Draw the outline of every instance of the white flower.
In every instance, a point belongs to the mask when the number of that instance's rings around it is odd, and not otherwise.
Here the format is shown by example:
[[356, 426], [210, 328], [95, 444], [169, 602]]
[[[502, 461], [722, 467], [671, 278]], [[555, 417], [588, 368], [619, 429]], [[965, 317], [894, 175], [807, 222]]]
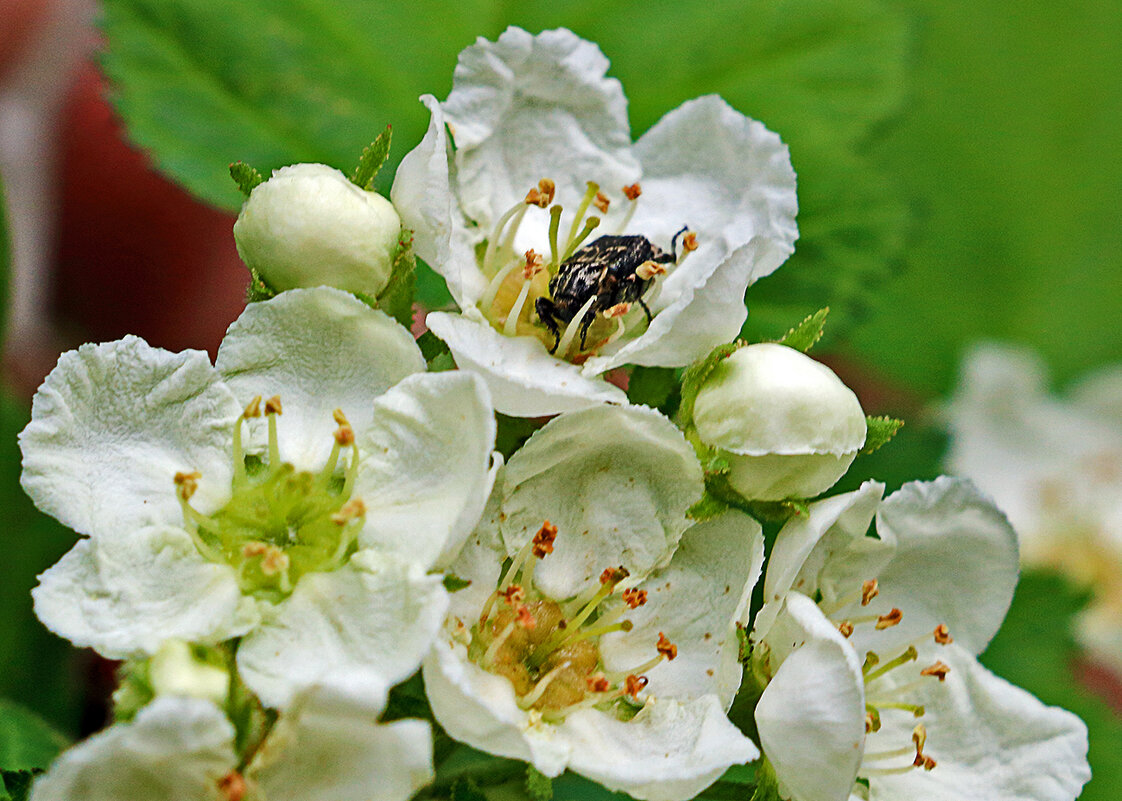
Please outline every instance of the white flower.
[[241, 210], [233, 228], [236, 246], [243, 261], [275, 291], [324, 285], [375, 297], [388, 285], [401, 233], [401, 221], [391, 202], [377, 193], [359, 188], [336, 169], [320, 164], [296, 164], [276, 170], [271, 178], [254, 188]]
[[[609, 63], [596, 46], [563, 29], [535, 35], [510, 27], [495, 43], [481, 39], [461, 53], [448, 100], [422, 97], [433, 117], [423, 142], [402, 160], [391, 194], [405, 225], [415, 231], [415, 251], [446, 279], [461, 314], [430, 313], [427, 325], [448, 344], [459, 366], [484, 375], [500, 412], [521, 416], [552, 414], [608, 401], [625, 402], [623, 393], [597, 376], [619, 365], [683, 366], [737, 335], [745, 318], [745, 286], [775, 270], [791, 253], [797, 235], [795, 181], [786, 146], [764, 126], [741, 115], [716, 96], [697, 97], [668, 114], [632, 145], [622, 85], [605, 76]], [[640, 279], [603, 294], [585, 318], [577, 307], [591, 295], [580, 291], [566, 312], [541, 322], [539, 300], [561, 302], [549, 279], [587, 233], [589, 242], [606, 233], [644, 236], [660, 251], [635, 251], [638, 261], [654, 259], [638, 272]], [[552, 237], [550, 204], [555, 211], [566, 208]], [[584, 337], [579, 330], [582, 320], [591, 325]], [[648, 325], [643, 302], [654, 317]]]
[[112, 726], [62, 754], [32, 788], [30, 801], [118, 801], [137, 798], [146, 801], [199, 801], [203, 799], [259, 799], [263, 801], [404, 801], [433, 779], [431, 730], [427, 723], [412, 719], [383, 724], [376, 722], [385, 705], [386, 688], [370, 676], [361, 681], [315, 685], [297, 696], [291, 708], [283, 713], [245, 769], [239, 772], [234, 728], [215, 703], [195, 698], [167, 696], [158, 698], [139, 712], [134, 720]]
[[[768, 682], [755, 710], [761, 745], [785, 796], [798, 801], [846, 801], [859, 777], [868, 781], [868, 798], [882, 800], [1072, 801], [1089, 778], [1086, 727], [1073, 714], [1044, 704], [984, 669], [975, 658], [1000, 627], [1018, 577], [1015, 533], [1000, 512], [967, 482], [944, 477], [929, 483], [910, 483], [880, 504], [883, 485], [868, 481], [858, 491], [812, 503], [809, 516], [791, 521], [778, 536], [765, 577], [764, 600], [753, 634], [753, 671]], [[875, 510], [879, 540], [865, 536]]]
[[702, 473], [691, 448], [670, 421], [647, 408], [604, 406], [559, 416], [540, 430], [512, 457], [497, 485], [482, 524], [451, 569], [473, 585], [453, 595], [446, 636], [437, 642], [424, 667], [425, 684], [436, 719], [451, 736], [490, 753], [525, 760], [550, 777], [568, 769], [638, 798], [671, 801], [693, 797], [731, 765], [754, 759], [759, 752], [724, 716], [741, 681], [735, 623], [744, 613], [763, 560], [762, 530], [750, 517], [735, 511], [688, 529], [685, 511], [702, 494]]
[[1093, 591], [1095, 600], [1078, 618], [1077, 634], [1083, 647], [1115, 671], [1122, 672], [1122, 366], [1107, 367], [1080, 380], [1063, 399], [1049, 396], [1044, 364], [1030, 352], [988, 344], [973, 351], [964, 363], [961, 381], [948, 411], [951, 445], [947, 460], [949, 470], [971, 478], [1007, 512], [1021, 539], [1021, 554], [1024, 564], [1056, 568]]
[[213, 367], [204, 352], [169, 353], [133, 337], [65, 353], [35, 397], [31, 422], [20, 436], [24, 457], [23, 486], [37, 506], [86, 537], [44, 575], [34, 593], [36, 613], [51, 630], [113, 659], [152, 654], [169, 637], [209, 644], [240, 636], [238, 667], [247, 684], [269, 705], [284, 705], [296, 688], [315, 682], [328, 668], [369, 667], [391, 684], [414, 672], [444, 616], [447, 599], [439, 576], [427, 572], [451, 559], [480, 516], [490, 484], [488, 463], [495, 427], [484, 386], [470, 374], [424, 374], [424, 360], [407, 330], [338, 289], [292, 290], [248, 308], [230, 328]]
[[792, 348], [770, 342], [741, 347], [718, 363], [699, 389], [693, 408], [693, 423], [702, 442], [723, 450], [729, 463], [728, 483], [746, 498], [764, 500], [813, 497], [827, 490], [843, 476], [866, 441], [866, 421], [858, 399], [829, 368]]

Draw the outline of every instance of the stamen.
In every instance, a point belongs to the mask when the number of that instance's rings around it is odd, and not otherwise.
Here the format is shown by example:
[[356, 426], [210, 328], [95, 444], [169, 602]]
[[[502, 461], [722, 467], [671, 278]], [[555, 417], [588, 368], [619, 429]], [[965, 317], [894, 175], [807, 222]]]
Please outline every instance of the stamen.
[[525, 599], [525, 592], [523, 588], [516, 584], [511, 584], [500, 594], [507, 603], [512, 606], [523, 603]]
[[498, 636], [494, 639], [485, 652], [481, 661], [484, 667], [490, 667], [493, 663], [500, 650], [515, 629], [516, 624], [515, 621], [510, 621], [504, 628]]
[[622, 192], [627, 200], [630, 202], [622, 220], [620, 222], [616, 229], [616, 234], [622, 234], [629, 224], [634, 214], [637, 207], [637, 201], [641, 193], [640, 184], [636, 183], [622, 188]]
[[627, 302], [622, 302], [604, 310], [603, 314], [607, 319], [618, 318], [627, 314], [631, 308], [631, 304]]
[[569, 228], [567, 254], [562, 260], [567, 259], [569, 254], [575, 249], [572, 245], [577, 233], [579, 227], [584, 220], [584, 217], [591, 202], [599, 191], [599, 185], [594, 182], [590, 181], [586, 183], [587, 188]]
[[543, 261], [542, 257], [532, 249], [525, 252], [525, 264], [523, 270], [524, 279], [531, 279], [542, 269]]
[[279, 443], [277, 429], [277, 417], [281, 412], [281, 405], [279, 396], [275, 396], [265, 402], [264, 410], [268, 423], [268, 439], [269, 465], [275, 469], [280, 465]]
[[666, 273], [666, 269], [660, 264], [653, 261], [646, 261], [636, 269], [636, 275], [643, 280], [650, 280], [655, 277]]
[[683, 252], [681, 257], [679, 258], [679, 262], [689, 253], [698, 249], [699, 245], [695, 233], [689, 230], [683, 237], [682, 242]]
[[497, 272], [490, 282], [479, 302], [479, 307], [485, 314], [489, 315], [498, 293], [508, 277], [514, 270], [520, 266], [520, 262], [512, 261]]
[[838, 625], [838, 630], [845, 638], [849, 638], [852, 634], [854, 630], [854, 625], [850, 621], [846, 620]]
[[226, 801], [243, 801], [246, 795], [248, 789], [247, 784], [244, 778], [239, 772], [235, 770], [220, 778], [217, 783], [218, 790]]
[[550, 210], [551, 217], [549, 231], [549, 241], [551, 252], [550, 269], [551, 273], [556, 273], [561, 262], [559, 258], [560, 252], [558, 246], [558, 235], [560, 220], [562, 209], [561, 205], [554, 205]]
[[519, 604], [514, 607], [518, 624], [523, 628], [527, 630], [532, 630], [536, 628], [537, 622], [530, 610], [525, 604]]
[[561, 260], [563, 262], [570, 258], [587, 237], [601, 222], [600, 218], [593, 216], [588, 218], [578, 236], [570, 241], [566, 248]]
[[350, 426], [349, 422], [342, 410], [337, 408], [332, 412], [332, 416], [337, 425], [344, 426]]
[[567, 660], [558, 665], [545, 674], [537, 683], [531, 691], [518, 700], [518, 705], [523, 709], [528, 709], [541, 698], [548, 686], [564, 671], [569, 668], [572, 664], [571, 660]]
[[891, 611], [878, 617], [875, 628], [881, 630], [894, 626], [900, 623], [902, 619], [902, 611], [894, 607]]
[[523, 308], [526, 302], [532, 283], [530, 280], [524, 280], [519, 294], [504, 322], [503, 334], [508, 337], [513, 337], [517, 335], [517, 325]]
[[914, 752], [914, 747], [910, 746], [906, 746], [901, 748], [874, 752], [866, 751], [863, 756], [862, 761], [866, 763], [883, 759], [895, 758], [910, 755]]
[[622, 600], [632, 609], [638, 608], [646, 603], [648, 598], [648, 594], [646, 590], [631, 588], [624, 590], [622, 594]]
[[586, 677], [586, 683], [590, 692], [595, 693], [606, 693], [611, 689], [611, 685], [609, 681], [602, 672], [598, 672], [590, 676]]
[[903, 653], [872, 671], [865, 675], [865, 682], [866, 684], [884, 675], [893, 669], [916, 659], [918, 654], [914, 646], [909, 646]]
[[529, 208], [529, 203], [520, 208], [508, 226], [500, 245], [500, 252], [505, 253], [513, 250], [513, 243], [518, 231]]
[[525, 544], [515, 556], [507, 570], [500, 579], [498, 587], [489, 597], [485, 603], [480, 616], [479, 623], [481, 627], [487, 620], [496, 601], [512, 582], [525, 561], [530, 556], [533, 545], [533, 539]]
[[874, 652], [870, 651], [866, 653], [866, 655], [862, 667], [862, 673], [867, 675], [869, 671], [873, 669], [880, 661], [879, 655]]
[[611, 585], [612, 589], [630, 575], [629, 571], [623, 565], [613, 568], [606, 568], [600, 575], [599, 580], [602, 585]]
[[540, 559], [553, 552], [554, 544], [558, 531], [557, 527], [546, 520], [536, 534], [531, 542], [533, 556]]
[[866, 606], [879, 594], [878, 581], [874, 578], [863, 582], [861, 596], [861, 605]]
[[638, 693], [644, 689], [649, 684], [649, 680], [646, 676], [640, 675], [628, 675], [625, 680], [624, 689], [625, 687], [625, 694], [638, 700]]
[[363, 517], [367, 511], [364, 502], [359, 498], [353, 498], [342, 506], [338, 511], [330, 516], [330, 520], [340, 526], [344, 526], [356, 519]]
[[257, 395], [247, 404], [241, 416], [245, 419], [260, 417], [261, 413], [260, 407], [262, 399], [262, 395]]
[[608, 197], [601, 192], [597, 192], [592, 204], [603, 214], [607, 213], [610, 205], [610, 201]]
[[619, 622], [599, 624], [582, 629], [574, 636], [569, 637], [563, 644], [568, 645], [583, 640], [598, 637], [604, 634], [617, 631], [627, 632], [633, 630], [634, 624], [629, 620], [624, 620]]
[[893, 709], [913, 712], [914, 717], [919, 718], [925, 714], [925, 706], [917, 704], [910, 704], [891, 702], [887, 702], [877, 705], [882, 709]]
[[359, 467], [360, 455], [356, 442], [352, 441], [350, 445], [351, 451], [351, 459], [347, 467], [344, 477], [344, 485], [340, 496], [345, 499], [352, 495], [356, 481]]
[[177, 493], [183, 501], [187, 501], [194, 495], [198, 488], [198, 481], [201, 477], [201, 473], [197, 471], [192, 471], [187, 473], [181, 472], [176, 472], [174, 476], [174, 482], [178, 489]]
[[266, 401], [265, 402], [264, 411], [266, 416], [271, 415], [278, 415], [282, 414], [282, 407], [281, 400], [279, 395], [276, 395]]
[[593, 304], [597, 299], [597, 295], [593, 295], [585, 302], [566, 328], [555, 351], [556, 354], [561, 355], [566, 353], [576, 336], [584, 317], [588, 312]]
[[879, 712], [876, 708], [866, 706], [865, 729], [866, 733], [874, 733], [879, 731], [881, 727], [881, 722]]
[[944, 624], [938, 624], [934, 630], [933, 636], [936, 643], [942, 645], [950, 644], [954, 641], [952, 636], [950, 634], [948, 627]]
[[861, 774], [866, 777], [871, 776], [881, 776], [905, 774], [913, 770], [914, 766], [910, 764], [909, 765], [892, 768], [876, 768], [862, 769]]
[[341, 425], [334, 433], [334, 440], [342, 447], [346, 447], [352, 445], [355, 439], [355, 434], [353, 428], [348, 425]]
[[669, 661], [675, 659], [678, 651], [677, 646], [670, 642], [663, 632], [660, 632], [658, 641], [656, 645], [656, 650]]
[[934, 664], [920, 671], [920, 675], [925, 677], [934, 676], [941, 682], [945, 681], [947, 675], [950, 671], [950, 667], [941, 661], [936, 661]]
[[483, 261], [483, 270], [486, 275], [490, 275], [503, 230], [507, 224], [519, 211], [524, 211], [527, 207], [525, 199], [516, 204], [505, 212], [498, 220], [489, 238]]
[[628, 200], [633, 201], [637, 200], [641, 194], [641, 188], [639, 183], [635, 183], [628, 186], [624, 186], [621, 191]]

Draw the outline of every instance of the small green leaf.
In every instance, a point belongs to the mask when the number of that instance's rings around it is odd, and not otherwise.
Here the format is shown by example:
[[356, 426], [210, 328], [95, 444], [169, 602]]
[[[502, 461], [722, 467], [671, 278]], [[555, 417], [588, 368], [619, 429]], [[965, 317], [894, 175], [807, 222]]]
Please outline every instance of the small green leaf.
[[369, 145], [363, 151], [359, 162], [350, 180], [364, 190], [371, 191], [378, 173], [388, 157], [392, 136], [392, 126], [387, 125], [386, 129]]
[[229, 171], [231, 176], [244, 196], [248, 198], [254, 188], [265, 181], [258, 170], [243, 161], [237, 161], [229, 165]]
[[866, 441], [861, 453], [868, 454], [877, 450], [891, 440], [904, 424], [903, 420], [893, 418], [885, 416], [866, 416], [867, 428]]
[[719, 515], [727, 510], [729, 506], [726, 502], [706, 492], [701, 499], [688, 509], [687, 514], [689, 518], [697, 522], [703, 522]]
[[0, 770], [7, 772], [19, 772], [45, 769], [59, 752], [68, 745], [67, 738], [55, 730], [37, 715], [25, 708], [10, 701], [0, 699]]
[[392, 268], [390, 281], [377, 298], [378, 307], [391, 316], [406, 328], [411, 328], [413, 320], [413, 301], [416, 283], [416, 263], [412, 248], [412, 231], [403, 228]]
[[796, 326], [792, 328], [780, 339], [778, 343], [801, 351], [805, 353], [822, 337], [825, 321], [829, 311], [829, 307], [825, 307], [806, 318]]
[[697, 395], [706, 379], [721, 361], [746, 344], [741, 340], [716, 347], [708, 355], [689, 366], [683, 373], [681, 381], [681, 401], [678, 411], [678, 422], [683, 427], [691, 425], [694, 405]]
[[528, 765], [526, 769], [525, 782], [525, 790], [531, 801], [552, 801], [554, 794], [552, 780], [543, 774], [531, 765]]
[[448, 592], [456, 592], [466, 588], [472, 584], [471, 580], [464, 579], [451, 573], [444, 576], [443, 581], [443, 585]]

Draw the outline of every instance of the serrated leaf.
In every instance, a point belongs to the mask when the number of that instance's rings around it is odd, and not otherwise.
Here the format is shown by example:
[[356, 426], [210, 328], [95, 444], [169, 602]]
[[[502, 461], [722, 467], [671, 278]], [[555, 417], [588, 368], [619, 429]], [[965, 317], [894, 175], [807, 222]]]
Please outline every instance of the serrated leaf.
[[44, 720], [29, 710], [10, 701], [0, 699], [0, 770], [11, 772], [42, 770], [48, 767], [57, 754], [69, 744], [67, 738], [55, 730]]
[[471, 580], [464, 579], [454, 574], [449, 573], [444, 576], [443, 581], [443, 585], [448, 592], [456, 592], [466, 588], [472, 584]]
[[677, 417], [680, 426], [687, 427], [692, 425], [693, 410], [697, 395], [709, 375], [719, 363], [745, 344], [742, 340], [721, 345], [713, 349], [708, 355], [689, 366], [682, 375], [681, 382], [681, 397]]
[[254, 188], [264, 182], [264, 180], [259, 171], [243, 161], [237, 161], [229, 164], [229, 169], [230, 175], [244, 196], [248, 198]]
[[531, 765], [527, 765], [524, 786], [530, 801], [553, 801], [554, 793], [552, 779], [543, 774]]
[[861, 451], [862, 454], [873, 453], [891, 440], [904, 424], [903, 420], [893, 418], [885, 416], [866, 416], [867, 432], [865, 444]]
[[819, 341], [823, 334], [826, 318], [829, 312], [829, 307], [824, 307], [813, 314], [809, 315], [796, 326], [788, 330], [778, 343], [798, 350], [805, 353]]
[[373, 142], [364, 148], [358, 164], [350, 180], [364, 190], [372, 190], [377, 176], [388, 156], [390, 150], [392, 135], [392, 126], [388, 124], [384, 132], [378, 135]]
[[378, 296], [377, 306], [391, 316], [406, 328], [411, 328], [413, 321], [413, 302], [416, 279], [415, 270], [416, 264], [412, 248], [412, 232], [403, 229], [392, 267], [390, 281]]

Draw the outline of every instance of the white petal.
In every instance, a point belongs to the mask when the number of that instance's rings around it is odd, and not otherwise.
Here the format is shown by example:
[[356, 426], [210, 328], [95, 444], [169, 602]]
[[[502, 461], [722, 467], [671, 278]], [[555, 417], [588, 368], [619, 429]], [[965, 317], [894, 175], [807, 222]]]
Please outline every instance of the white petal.
[[31, 801], [120, 801], [124, 799], [144, 799], [148, 801], [195, 801], [219, 798], [217, 782], [236, 766], [232, 743], [235, 730], [212, 702], [195, 699], [165, 697], [157, 699], [140, 711], [132, 722], [116, 724], [62, 754], [44, 775], [35, 781], [30, 795]]
[[693, 450], [676, 427], [658, 412], [644, 407], [602, 406], [559, 416], [535, 433], [511, 459], [504, 474], [502, 535], [510, 553], [514, 553], [533, 537], [547, 519], [559, 529], [553, 552], [535, 566], [534, 582], [547, 596], [561, 600], [576, 594], [596, 580], [605, 568], [621, 565], [638, 578], [667, 562], [689, 522], [684, 513], [703, 493], [702, 472]]
[[493, 43], [481, 38], [460, 53], [453, 79], [453, 89], [443, 106], [456, 146], [457, 179], [461, 204], [468, 216], [488, 228], [543, 178], [555, 180], [560, 198], [568, 205], [583, 196], [587, 180], [617, 191], [639, 177], [639, 166], [632, 153], [625, 97], [619, 81], [604, 77], [609, 64], [597, 46], [564, 29], [547, 31], [535, 36], [512, 26]]
[[641, 586], [649, 593], [647, 603], [624, 616], [635, 625], [631, 631], [608, 634], [600, 639], [601, 654], [606, 670], [623, 672], [654, 658], [660, 631], [678, 648], [677, 658], [662, 663], [646, 673], [650, 681], [647, 691], [654, 696], [687, 699], [715, 693], [728, 708], [741, 682], [742, 669], [739, 663], [735, 624], [744, 616], [763, 561], [763, 536], [760, 524], [744, 513], [732, 511], [692, 527], [684, 535], [669, 565], [650, 576]]
[[499, 517], [501, 513], [501, 493], [503, 469], [496, 470], [495, 486], [488, 500], [480, 521], [474, 531], [470, 534], [456, 558], [449, 567], [448, 572], [464, 580], [469, 581], [470, 585], [451, 594], [449, 616], [455, 616], [464, 621], [469, 621], [478, 616], [487, 600], [497, 587], [503, 562], [508, 556], [499, 528]]
[[626, 393], [602, 379], [584, 377], [580, 368], [550, 355], [540, 340], [532, 337], [505, 337], [486, 323], [455, 314], [437, 312], [427, 315], [426, 325], [448, 345], [459, 367], [477, 374], [487, 383], [496, 411], [516, 417], [537, 417], [586, 408], [605, 403], [627, 404]]
[[490, 459], [495, 439], [495, 423], [486, 388], [476, 376], [460, 372], [411, 375], [374, 402], [374, 422], [359, 436], [360, 469], [354, 492], [366, 503], [366, 519], [359, 543], [413, 562], [426, 569], [436, 564], [446, 565], [456, 553], [479, 519], [491, 486]]
[[863, 756], [865, 705], [861, 667], [855, 652], [812, 600], [794, 591], [786, 596], [785, 608], [768, 636], [774, 657], [784, 657], [756, 706], [755, 717], [763, 751], [775, 770], [782, 791], [796, 801], [844, 801], [848, 798]]
[[227, 387], [223, 385], [204, 351], [186, 351], [177, 354], [153, 347], [133, 336], [109, 343], [85, 346], [63, 354], [34, 397], [31, 421], [20, 435], [23, 459], [22, 485], [38, 507], [80, 533], [97, 536], [140, 525], [176, 523], [183, 521], [172, 478], [178, 472], [200, 471], [203, 477], [192, 503], [209, 512], [227, 499], [232, 469], [230, 450], [232, 424], [242, 410]]
[[1071, 387], [1070, 396], [1072, 401], [1080, 410], [1118, 425], [1122, 425], [1122, 364], [1115, 364], [1098, 369], [1082, 378]]
[[571, 748], [568, 740], [557, 732], [557, 727], [529, 714], [518, 707], [513, 685], [504, 677], [487, 672], [469, 660], [465, 645], [444, 639], [437, 642], [425, 660], [423, 671], [426, 692], [436, 720], [452, 738], [489, 753], [525, 761], [547, 776], [558, 776], [568, 763]]
[[171, 527], [151, 527], [134, 531], [123, 531], [115, 538], [83, 539], [40, 578], [40, 584], [33, 591], [36, 613], [47, 627], [81, 647], [91, 647], [107, 658], [116, 659], [153, 654], [168, 637], [200, 642], [216, 642], [242, 633], [252, 625], [251, 602], [244, 602], [232, 568], [204, 561], [187, 532]]
[[712, 694], [683, 703], [673, 699], [660, 699], [645, 706], [634, 719], [625, 722], [594, 709], [579, 711], [569, 716], [560, 727], [572, 745], [571, 769], [607, 787], [646, 801], [682, 801], [693, 797], [720, 777], [731, 765], [749, 762], [758, 756], [758, 750], [725, 716], [722, 702]]
[[379, 557], [369, 551], [358, 551], [346, 566], [330, 573], [311, 573], [301, 579], [291, 596], [269, 612], [265, 621], [242, 641], [238, 653], [238, 668], [245, 681], [267, 706], [285, 707], [297, 691], [322, 681], [334, 671], [371, 670], [389, 685], [410, 676], [419, 666], [445, 616], [448, 600], [439, 575], [427, 575], [416, 565]]
[[404, 157], [396, 173], [390, 196], [400, 215], [405, 228], [413, 230], [415, 252], [446, 279], [451, 294], [462, 309], [473, 306], [484, 293], [487, 283], [477, 263], [473, 247], [474, 241], [482, 238], [483, 234], [467, 224], [455, 193], [449, 166], [451, 154], [446, 132], [443, 108], [432, 95], [423, 95], [420, 100], [431, 112], [429, 127], [421, 143]]
[[371, 698], [349, 686], [319, 685], [302, 694], [282, 717], [247, 772], [258, 782], [266, 797], [292, 801], [405, 801], [433, 779], [431, 726], [421, 720], [403, 720], [387, 724], [377, 723], [383, 699]]
[[[952, 669], [943, 683], [932, 679], [925, 693], [914, 700], [924, 704], [926, 712], [922, 721], [927, 731], [926, 753], [938, 762], [932, 771], [914, 770], [899, 775], [869, 776], [872, 801], [903, 801], [920, 798], [935, 801], [1072, 801], [1091, 776], [1086, 756], [1088, 747], [1086, 726], [1073, 714], [1055, 707], [1048, 707], [1028, 693], [985, 670], [964, 650], [952, 644], [940, 652]], [[869, 748], [893, 748], [908, 744], [916, 720], [907, 712], [882, 712], [882, 731], [869, 738]], [[901, 674], [899, 682], [912, 681]]]
[[370, 419], [373, 399], [410, 374], [425, 371], [425, 362], [410, 333], [382, 312], [372, 309], [348, 294], [337, 289], [319, 288], [287, 291], [268, 301], [252, 303], [230, 327], [218, 353], [216, 365], [243, 404], [256, 396], [281, 396], [283, 412], [277, 423], [282, 457], [300, 469], [314, 470], [323, 465], [333, 445], [333, 410], [341, 408], [359, 432]]
[[[899, 645], [933, 631], [937, 624], [947, 624], [955, 641], [975, 654], [983, 650], [999, 627], [1010, 604], [1019, 573], [1016, 534], [1002, 513], [968, 481], [943, 476], [932, 482], [909, 482], [882, 503], [876, 517], [878, 534], [896, 541], [896, 553], [886, 568], [878, 573], [879, 594], [861, 613], [853, 606], [853, 614], [883, 614], [896, 606], [904, 615], [898, 626], [878, 632], [859, 625], [852, 638], [857, 651], [868, 649], [883, 655]], [[850, 557], [849, 562], [859, 569], [857, 557]], [[836, 617], [847, 616], [843, 609]]]

